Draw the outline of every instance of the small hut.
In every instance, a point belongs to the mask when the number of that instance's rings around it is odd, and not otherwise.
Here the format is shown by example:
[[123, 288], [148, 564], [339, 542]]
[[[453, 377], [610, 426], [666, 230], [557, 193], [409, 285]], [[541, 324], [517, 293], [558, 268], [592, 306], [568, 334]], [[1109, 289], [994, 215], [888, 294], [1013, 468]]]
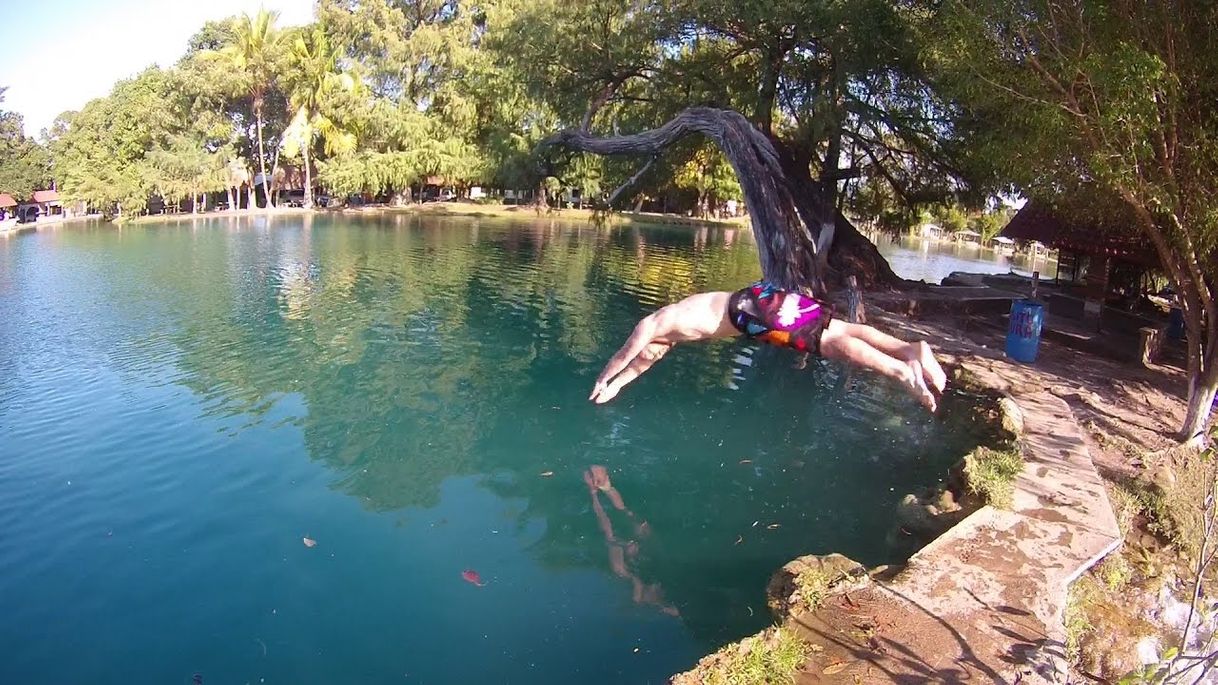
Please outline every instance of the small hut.
[[1056, 279], [1065, 300], [1075, 302], [1073, 306], [1050, 301], [1050, 310], [1068, 314], [1074, 309], [1086, 319], [1098, 318], [1105, 306], [1122, 311], [1131, 311], [1147, 288], [1147, 276], [1162, 269], [1157, 253], [1132, 225], [1116, 219], [1102, 220], [1068, 220], [1040, 204], [1029, 200], [1000, 232], [1001, 236], [1023, 243], [1039, 242], [1058, 252]]
[[953, 233], [953, 238], [956, 242], [963, 243], [970, 243], [980, 245], [981, 234], [977, 232], [969, 230], [961, 230]]

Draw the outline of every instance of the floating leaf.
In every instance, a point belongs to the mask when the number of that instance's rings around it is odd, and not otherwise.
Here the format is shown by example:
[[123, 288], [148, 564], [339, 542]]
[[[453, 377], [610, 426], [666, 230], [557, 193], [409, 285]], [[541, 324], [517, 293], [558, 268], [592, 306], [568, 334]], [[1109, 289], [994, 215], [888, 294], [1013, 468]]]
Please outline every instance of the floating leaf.
[[465, 569], [461, 575], [463, 580], [478, 587], [482, 587], [486, 585], [482, 580], [479, 573], [475, 570], [471, 569]]
[[554, 471], [545, 471], [538, 474], [542, 477], [550, 477], [554, 475]]
[[743, 465], [752, 463], [752, 459], [740, 459], [739, 464]]
[[767, 529], [773, 530], [779, 528], [781, 524], [776, 523], [772, 523], [772, 524], [767, 525]]
[[302, 541], [305, 546], [309, 548], [315, 547], [318, 544], [317, 541], [308, 537], [303, 537]]
[[835, 663], [828, 666], [823, 669], [823, 675], [832, 675], [842, 671], [849, 665], [843, 661], [838, 663]]

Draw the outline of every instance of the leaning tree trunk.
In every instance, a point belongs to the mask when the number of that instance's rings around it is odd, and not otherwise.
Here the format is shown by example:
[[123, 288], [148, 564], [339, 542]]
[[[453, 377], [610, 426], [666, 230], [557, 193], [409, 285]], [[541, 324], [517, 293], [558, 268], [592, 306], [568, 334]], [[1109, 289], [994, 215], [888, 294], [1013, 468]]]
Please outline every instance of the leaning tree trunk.
[[1201, 379], [1194, 383], [1191, 389], [1181, 436], [1186, 443], [1201, 447], [1206, 441], [1216, 396], [1218, 396], [1218, 364], [1211, 363], [1208, 373], [1203, 374]]
[[[824, 293], [827, 282], [836, 282], [853, 272], [865, 286], [901, 283], [877, 251], [835, 208], [826, 205], [807, 168], [801, 168], [740, 113], [730, 110], [695, 107], [686, 109], [660, 128], [626, 136], [596, 137], [585, 129], [565, 129], [541, 142], [540, 148], [556, 145], [603, 155], [650, 155], [647, 165], [611, 194], [606, 204], [610, 206], [648, 170], [663, 150], [689, 134], [699, 133], [711, 139], [723, 152], [733, 168], [743, 192], [745, 205], [756, 233], [761, 267], [766, 279], [780, 287]], [[840, 253], [836, 258], [828, 250]]]
[[274, 206], [270, 195], [268, 179], [265, 167], [265, 159], [263, 135], [263, 124], [261, 107], [257, 107], [256, 112], [256, 123], [259, 152], [259, 161], [264, 197], [265, 206], [268, 210]]
[[[599, 138], [582, 129], [565, 129], [541, 142], [541, 146], [561, 145], [574, 149], [605, 155], [650, 155], [653, 161], [666, 148], [691, 133], [700, 133], [711, 139], [724, 153], [737, 176], [758, 238], [759, 256], [763, 272], [768, 280], [783, 288], [824, 291], [815, 259], [818, 247], [815, 241], [824, 222], [833, 220], [829, 212], [820, 212], [807, 223], [801, 219], [777, 153], [771, 142], [742, 115], [735, 111], [696, 107], [686, 109], [661, 127], [632, 135]], [[622, 186], [610, 196], [610, 205], [627, 186]], [[628, 186], [639, 178], [641, 172], [628, 181]]]
[[308, 145], [301, 145], [304, 170], [304, 189], [303, 204], [304, 208], [313, 209], [313, 201], [312, 192], [310, 163]]

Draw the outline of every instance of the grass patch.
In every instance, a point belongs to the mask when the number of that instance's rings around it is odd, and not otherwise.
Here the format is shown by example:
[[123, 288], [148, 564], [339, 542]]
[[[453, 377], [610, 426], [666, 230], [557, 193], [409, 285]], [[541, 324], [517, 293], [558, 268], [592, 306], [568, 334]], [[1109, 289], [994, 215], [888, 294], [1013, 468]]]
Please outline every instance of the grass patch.
[[[1204, 526], [1204, 504], [1214, 480], [1215, 460], [1211, 453], [1201, 454], [1194, 451], [1182, 450], [1169, 456], [1152, 479], [1131, 479], [1120, 484], [1113, 490], [1119, 493], [1113, 501], [1114, 505], [1132, 510], [1133, 514], [1125, 514], [1131, 518], [1139, 514], [1145, 517], [1147, 530], [1177, 548], [1190, 560], [1198, 553]], [[1118, 508], [1118, 522], [1122, 512]]]
[[1108, 489], [1109, 499], [1114, 511], [1122, 538], [1128, 538], [1133, 528], [1135, 520], [1142, 510], [1142, 504], [1136, 492], [1124, 483], [1117, 483]]
[[1066, 657], [1072, 663], [1079, 663], [1081, 659], [1083, 641], [1094, 628], [1090, 620], [1089, 611], [1097, 596], [1095, 582], [1090, 575], [1084, 575], [1071, 585], [1068, 592], [1067, 602], [1064, 612], [1064, 620], [1066, 636]]
[[801, 572], [796, 578], [797, 591], [801, 604], [805, 605], [809, 611], [813, 611], [820, 607], [827, 596], [835, 579], [820, 569], [808, 569]]
[[1110, 592], [1119, 593], [1125, 590], [1133, 579], [1134, 569], [1126, 557], [1121, 552], [1111, 554], [1095, 567], [1094, 571], [1096, 576]]
[[982, 502], [1000, 508], [1009, 509], [1012, 505], [1015, 478], [1023, 471], [1024, 462], [1017, 448], [1013, 447], [998, 449], [981, 446], [965, 457], [964, 466], [965, 486], [970, 494], [977, 496]]
[[752, 685], [794, 683], [796, 674], [804, 665], [811, 651], [810, 647], [791, 631], [781, 627], [774, 627], [756, 637], [741, 643], [730, 656], [726, 657], [717, 668], [705, 674], [705, 685]]

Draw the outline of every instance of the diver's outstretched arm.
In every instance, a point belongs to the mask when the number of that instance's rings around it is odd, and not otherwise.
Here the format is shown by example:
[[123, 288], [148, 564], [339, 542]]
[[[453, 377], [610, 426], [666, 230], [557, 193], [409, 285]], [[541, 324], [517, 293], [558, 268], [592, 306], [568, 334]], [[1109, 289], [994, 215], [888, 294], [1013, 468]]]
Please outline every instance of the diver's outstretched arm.
[[729, 292], [708, 292], [690, 296], [678, 302], [668, 305], [640, 320], [625, 343], [610, 359], [596, 380], [589, 399], [599, 404], [607, 402], [615, 397], [621, 388], [649, 369], [677, 343], [733, 336], [739, 334], [726, 317]]

